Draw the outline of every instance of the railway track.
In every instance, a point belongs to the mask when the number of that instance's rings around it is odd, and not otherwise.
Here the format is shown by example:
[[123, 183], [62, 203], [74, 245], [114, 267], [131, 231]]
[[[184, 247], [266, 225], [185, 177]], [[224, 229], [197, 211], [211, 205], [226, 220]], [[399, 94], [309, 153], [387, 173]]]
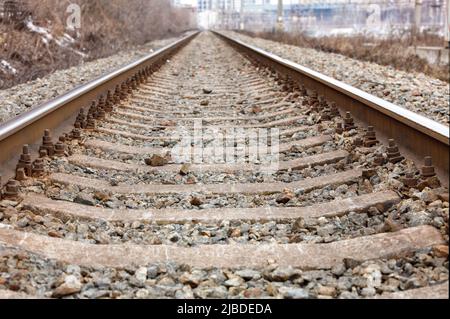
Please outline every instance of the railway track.
[[[420, 118], [411, 126], [412, 116], [378, 104], [376, 111], [360, 110], [362, 103], [375, 105], [378, 101], [366, 96], [366, 100], [318, 77], [306, 79], [308, 71], [300, 72], [276, 59], [221, 35], [202, 33], [192, 35], [140, 61], [77, 90], [0, 127], [4, 187], [0, 204], [0, 298], [405, 298], [448, 298], [448, 171], [444, 154], [438, 159], [434, 149], [423, 165], [412, 160], [430, 150], [423, 146], [415, 154], [410, 146], [426, 141], [448, 152], [448, 139], [441, 127]], [[385, 140], [399, 135], [393, 131], [403, 128], [403, 136], [414, 136], [421, 141]], [[380, 124], [383, 117], [385, 122], [382, 128], [367, 127], [375, 120]], [[332, 103], [336, 96], [339, 103], [354, 98], [351, 104]], [[19, 158], [13, 156], [26, 143]], [[39, 135], [44, 135], [42, 142], [34, 142]]]

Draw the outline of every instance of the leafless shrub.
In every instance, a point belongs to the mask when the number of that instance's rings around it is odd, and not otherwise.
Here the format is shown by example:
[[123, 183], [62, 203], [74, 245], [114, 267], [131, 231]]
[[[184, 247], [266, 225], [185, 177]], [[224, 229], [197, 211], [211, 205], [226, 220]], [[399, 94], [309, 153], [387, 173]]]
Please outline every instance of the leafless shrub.
[[312, 48], [326, 52], [341, 54], [353, 58], [385, 65], [391, 66], [400, 70], [421, 72], [444, 81], [449, 81], [449, 71], [448, 66], [443, 66], [431, 65], [425, 60], [416, 55], [407, 48], [413, 44], [425, 46], [442, 46], [444, 42], [439, 36], [427, 34], [418, 35], [414, 42], [411, 34], [402, 35], [401, 37], [391, 36], [383, 40], [375, 38], [362, 36], [346, 37], [342, 36], [324, 37], [316, 38], [307, 36], [301, 33], [273, 32], [265, 32], [257, 33], [243, 31], [247, 35], [259, 37], [288, 44], [304, 47]]
[[[66, 33], [78, 40], [70, 47], [88, 55], [87, 59], [52, 42], [45, 44], [40, 35], [31, 32], [26, 28], [18, 29], [6, 24], [0, 25], [0, 58], [8, 61], [14, 65], [19, 72], [15, 77], [8, 77], [0, 72], [0, 88], [4, 88], [40, 77], [55, 70], [76, 65], [84, 60], [90, 60], [108, 56], [120, 50], [145, 43], [162, 37], [171, 36], [196, 27], [193, 23], [192, 14], [184, 9], [172, 7], [169, 0], [28, 0], [27, 3], [33, 23], [49, 30], [54, 37], [61, 37]], [[67, 30], [66, 22], [67, 16], [66, 9], [71, 2], [80, 5], [81, 11], [81, 28], [78, 32]]]

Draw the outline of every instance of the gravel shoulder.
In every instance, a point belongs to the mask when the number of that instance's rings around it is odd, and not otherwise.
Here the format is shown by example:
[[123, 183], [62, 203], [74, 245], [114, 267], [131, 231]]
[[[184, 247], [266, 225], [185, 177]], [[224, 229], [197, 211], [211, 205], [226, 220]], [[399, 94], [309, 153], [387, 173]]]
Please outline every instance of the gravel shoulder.
[[447, 83], [420, 73], [410, 73], [389, 67], [354, 59], [338, 54], [323, 52], [313, 49], [284, 44], [269, 40], [251, 37], [231, 31], [224, 32], [236, 38], [317, 71], [365, 91], [383, 99], [449, 126], [449, 87]]
[[0, 291], [6, 290], [47, 298], [88, 299], [151, 299], [155, 298], [162, 299], [170, 298], [183, 299], [244, 299], [248, 298], [277, 299], [325, 299], [336, 298], [343, 299], [370, 298], [378, 294], [403, 291], [423, 287], [434, 287], [448, 280], [448, 261], [429, 250], [417, 253], [412, 256], [363, 262], [347, 259], [330, 270], [318, 270], [304, 271], [291, 267], [284, 267], [272, 262], [257, 269], [250, 268], [232, 269], [199, 269], [174, 263], [143, 265], [139, 267], [116, 268], [102, 267], [82, 267], [46, 259], [34, 254], [19, 252], [9, 249], [0, 252], [0, 269], [5, 270], [0, 275]]
[[47, 101], [61, 95], [74, 88], [121, 67], [177, 40], [182, 36], [153, 41], [130, 50], [120, 52], [112, 56], [85, 63], [63, 70], [59, 70], [45, 77], [4, 90], [0, 91], [0, 124], [34, 108]]

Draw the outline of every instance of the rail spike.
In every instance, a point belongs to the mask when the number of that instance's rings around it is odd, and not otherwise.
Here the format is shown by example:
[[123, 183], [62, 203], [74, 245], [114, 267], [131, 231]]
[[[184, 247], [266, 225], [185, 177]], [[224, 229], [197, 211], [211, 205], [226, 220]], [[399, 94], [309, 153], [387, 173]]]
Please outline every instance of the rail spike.
[[44, 173], [45, 172], [44, 167], [44, 160], [41, 158], [39, 158], [35, 160], [32, 165], [32, 176], [35, 177], [41, 177]]
[[[43, 142], [43, 143], [39, 151], [41, 156], [41, 153], [42, 155], [44, 151], [46, 152], [46, 156], [48, 156], [52, 157], [54, 154], [54, 144], [53, 144], [49, 128], [44, 131]], [[42, 154], [41, 152], [42, 150]]]
[[346, 112], [346, 114], [344, 118], [344, 129], [345, 131], [349, 131], [357, 128], [355, 126], [353, 117], [352, 117], [350, 112]]
[[402, 161], [404, 158], [400, 153], [399, 149], [394, 139], [389, 139], [389, 144], [387, 148], [387, 154], [389, 162], [394, 163], [394, 164]]
[[376, 133], [373, 126], [369, 126], [364, 136], [364, 141], [363, 143], [365, 147], [370, 147], [374, 146], [379, 143], [376, 137]]
[[3, 198], [8, 199], [14, 199], [18, 197], [19, 193], [19, 188], [20, 186], [18, 181], [16, 180], [10, 180], [6, 185], [3, 194]]
[[31, 176], [32, 174], [32, 165], [31, 156], [29, 150], [29, 144], [28, 146], [27, 144], [23, 146], [23, 150], [16, 168], [16, 171], [20, 170], [18, 169], [23, 169], [24, 174], [27, 176]]
[[424, 160], [424, 165], [421, 170], [421, 177], [425, 179], [428, 178], [436, 176], [435, 168], [434, 167], [432, 163], [432, 158], [431, 156], [427, 156]]

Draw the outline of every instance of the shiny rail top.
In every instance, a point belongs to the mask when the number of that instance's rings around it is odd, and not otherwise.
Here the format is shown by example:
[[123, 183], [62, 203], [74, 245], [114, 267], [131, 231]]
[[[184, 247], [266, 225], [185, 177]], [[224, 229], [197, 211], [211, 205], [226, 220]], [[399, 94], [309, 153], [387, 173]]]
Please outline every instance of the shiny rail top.
[[100, 77], [78, 87], [48, 102], [44, 103], [29, 111], [0, 125], [0, 142], [25, 127], [57, 109], [74, 100], [86, 93], [119, 76], [148, 61], [166, 51], [178, 46], [182, 43], [198, 34], [198, 32], [191, 32], [183, 38], [172, 43], [165, 47], [161, 48], [150, 54], [134, 62]]
[[0, 125], [0, 185], [15, 175], [15, 167], [22, 151], [22, 145], [28, 145], [32, 154], [37, 154], [42, 141], [44, 130], [49, 130], [53, 136], [65, 134], [68, 130], [72, 130], [74, 121], [81, 108], [88, 107], [92, 102], [105, 95], [144, 68], [149, 67], [157, 63], [163, 62], [178, 50], [194, 38], [199, 32], [191, 32], [182, 38], [138, 60], [71, 90], [66, 93]]
[[381, 141], [385, 142], [389, 139], [395, 139], [401, 150], [410, 159], [420, 167], [425, 156], [431, 156], [444, 185], [448, 185], [449, 165], [449, 127], [356, 88], [303, 66], [248, 44], [219, 32], [214, 31], [214, 33], [239, 50], [265, 65], [272, 67], [279, 72], [302, 84], [309, 90], [314, 90], [328, 100], [335, 102], [341, 111], [350, 112], [355, 120], [366, 126], [374, 126]]
[[357, 100], [362, 102], [371, 107], [375, 108], [379, 111], [396, 119], [413, 128], [421, 130], [428, 135], [437, 139], [443, 143], [449, 145], [449, 140], [450, 136], [449, 127], [387, 101], [377, 97], [345, 83], [325, 75], [303, 66], [256, 47], [245, 43], [237, 39], [228, 36], [215, 30], [216, 34], [252, 51], [294, 70], [314, 79], [330, 87], [348, 95]]

